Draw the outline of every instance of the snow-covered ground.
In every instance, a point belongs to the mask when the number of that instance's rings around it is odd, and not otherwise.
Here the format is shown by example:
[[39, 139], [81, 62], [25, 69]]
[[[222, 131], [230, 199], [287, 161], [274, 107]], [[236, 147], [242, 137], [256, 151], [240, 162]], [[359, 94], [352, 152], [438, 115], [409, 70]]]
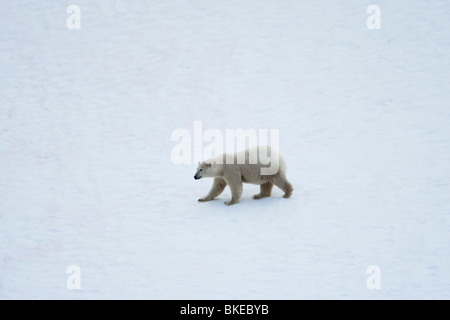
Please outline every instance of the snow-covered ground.
[[[450, 4], [447, 0], [425, 1], [310, 1], [102, 0], [39, 1], [19, 0], [0, 2], [0, 299], [450, 299], [450, 46]], [[245, 185], [241, 204], [228, 207], [222, 203], [231, 197], [229, 188], [215, 201], [198, 204], [197, 199], [207, 193], [213, 180], [193, 180], [196, 165], [175, 165], [171, 158], [171, 134], [180, 127], [192, 132], [197, 119], [205, 129], [279, 129], [281, 150], [288, 164], [288, 177], [295, 189], [292, 198], [283, 200], [281, 190], [274, 188], [273, 197], [256, 201], [251, 198], [259, 186]], [[381, 30], [367, 29], [367, 7], [375, 3], [381, 10]], [[81, 29], [69, 30], [66, 25], [69, 5], [78, 5], [81, 11]], [[78, 266], [81, 289], [69, 289], [67, 267]], [[367, 280], [377, 275], [381, 288], [369, 290]], [[368, 266], [379, 266], [379, 274], [366, 273]]]

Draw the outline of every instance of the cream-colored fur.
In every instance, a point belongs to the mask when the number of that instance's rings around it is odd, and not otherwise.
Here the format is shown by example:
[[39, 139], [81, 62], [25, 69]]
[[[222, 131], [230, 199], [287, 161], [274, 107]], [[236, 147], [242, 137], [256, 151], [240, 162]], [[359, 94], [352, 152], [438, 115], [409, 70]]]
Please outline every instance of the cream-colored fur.
[[[205, 177], [210, 177], [214, 178], [213, 186], [207, 195], [197, 200], [200, 202], [209, 201], [220, 195], [228, 184], [232, 194], [232, 199], [224, 203], [227, 205], [231, 205], [239, 202], [243, 191], [243, 183], [260, 184], [260, 193], [253, 196], [254, 199], [259, 199], [270, 196], [274, 184], [285, 192], [283, 198], [289, 198], [292, 194], [293, 188], [286, 176], [286, 166], [284, 158], [276, 151], [268, 147], [258, 147], [232, 154], [224, 154], [199, 163], [194, 179], [199, 179]], [[265, 157], [266, 153], [269, 156]]]

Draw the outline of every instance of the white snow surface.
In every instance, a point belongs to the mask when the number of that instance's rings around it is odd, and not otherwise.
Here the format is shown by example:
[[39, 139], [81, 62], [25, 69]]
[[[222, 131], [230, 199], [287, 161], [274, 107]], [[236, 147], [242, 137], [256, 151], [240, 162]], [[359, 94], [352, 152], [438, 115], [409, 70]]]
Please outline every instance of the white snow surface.
[[[450, 299], [450, 3], [446, 1], [385, 1], [173, 0], [49, 1], [14, 0], [0, 2], [0, 299]], [[217, 200], [200, 204], [196, 200], [208, 192], [213, 179], [193, 180], [196, 165], [175, 165], [171, 158], [171, 133], [180, 127], [192, 132], [196, 120], [203, 122], [203, 129], [280, 129], [280, 151], [288, 162], [287, 176], [295, 188], [291, 199], [283, 199], [281, 189], [274, 188], [273, 197], [253, 201], [252, 195], [259, 192], [259, 186], [245, 184], [241, 204], [224, 206], [231, 194], [228, 188]], [[68, 5], [78, 5], [81, 10], [81, 30], [69, 30], [66, 25]], [[381, 8], [381, 30], [367, 29], [367, 7], [373, 3]], [[79, 265], [81, 290], [67, 288], [68, 266]], [[368, 266], [379, 266], [380, 289], [368, 289]]]

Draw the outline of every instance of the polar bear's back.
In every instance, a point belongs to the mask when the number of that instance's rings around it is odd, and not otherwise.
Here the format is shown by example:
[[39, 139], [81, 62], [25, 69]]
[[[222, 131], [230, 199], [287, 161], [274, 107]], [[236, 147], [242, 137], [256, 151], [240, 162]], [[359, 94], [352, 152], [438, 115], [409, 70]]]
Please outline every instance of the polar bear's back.
[[225, 170], [230, 174], [234, 172], [241, 175], [243, 182], [259, 184], [269, 181], [276, 176], [282, 175], [284, 176], [286, 172], [286, 164], [284, 159], [278, 151], [268, 146], [260, 146], [233, 153], [224, 154], [215, 158], [215, 162], [218, 163], [222, 162]]
[[[286, 164], [284, 159], [280, 153], [276, 150], [269, 146], [260, 146], [251, 148], [235, 153], [235, 163], [239, 163], [239, 159], [245, 158], [245, 164], [254, 164], [260, 168], [265, 167], [275, 166], [284, 172], [286, 168]], [[256, 163], [254, 162], [256, 157]]]

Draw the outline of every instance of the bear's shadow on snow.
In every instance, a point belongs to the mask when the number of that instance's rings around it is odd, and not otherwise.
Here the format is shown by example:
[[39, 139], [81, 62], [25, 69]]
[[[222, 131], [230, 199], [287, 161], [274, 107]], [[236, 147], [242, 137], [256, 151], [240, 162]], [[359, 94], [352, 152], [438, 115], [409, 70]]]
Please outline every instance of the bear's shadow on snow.
[[224, 208], [226, 210], [236, 211], [237, 210], [263, 210], [275, 207], [278, 207], [284, 203], [290, 203], [294, 199], [283, 199], [283, 192], [273, 192], [272, 196], [260, 199], [254, 199], [253, 195], [258, 193], [258, 189], [254, 188], [249, 190], [242, 195], [240, 202], [229, 206], [224, 203], [231, 199], [231, 191], [228, 195], [225, 191], [223, 195], [209, 201], [201, 202], [197, 201], [199, 200], [194, 200], [198, 206], [208, 208], [208, 207], [216, 209]]

